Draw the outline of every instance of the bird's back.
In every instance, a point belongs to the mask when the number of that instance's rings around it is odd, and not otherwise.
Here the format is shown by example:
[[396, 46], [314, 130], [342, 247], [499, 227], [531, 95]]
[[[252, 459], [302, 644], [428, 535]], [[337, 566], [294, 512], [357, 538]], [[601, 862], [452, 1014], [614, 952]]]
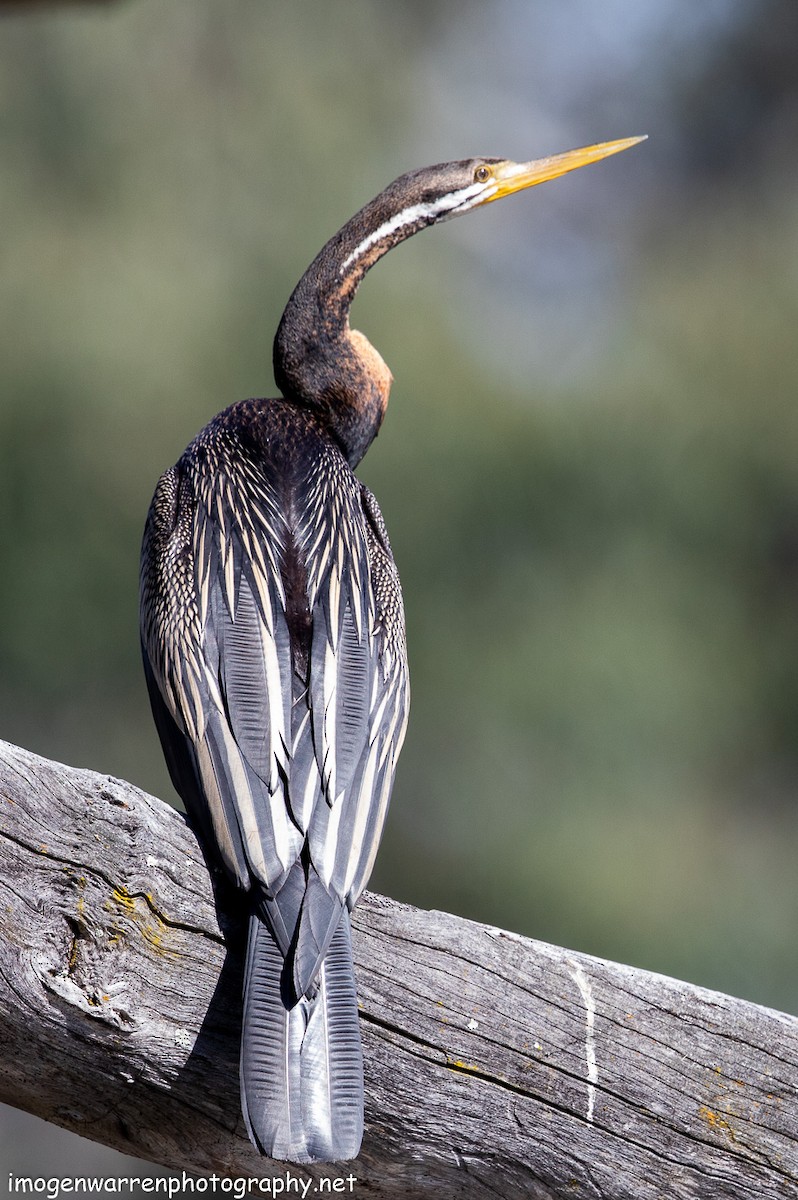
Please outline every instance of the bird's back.
[[[340, 451], [312, 415], [281, 401], [248, 401], [225, 411], [207, 426], [158, 485], [147, 525], [142, 560], [142, 642], [154, 713], [173, 779], [209, 852], [254, 899], [247, 984], [263, 993], [263, 979], [272, 979], [271, 998], [251, 995], [245, 1003], [242, 1080], [247, 1121], [265, 1152], [291, 1158], [350, 1157], [359, 1135], [351, 1120], [330, 1118], [328, 1135], [314, 1132], [317, 1116], [301, 1115], [311, 1093], [335, 1092], [335, 1055], [327, 1044], [313, 1048], [314, 1019], [327, 1039], [334, 1024], [312, 1017], [321, 996], [348, 996], [337, 1017], [346, 1069], [337, 1089], [347, 1113], [362, 1103], [356, 1020], [344, 1020], [343, 1011], [355, 1005], [342, 981], [351, 970], [348, 915], [366, 883], [380, 837], [407, 717], [408, 695], [401, 594], [381, 516], [373, 498], [358, 482]], [[301, 1045], [307, 1055], [327, 1061], [329, 1080], [318, 1065], [285, 1081], [286, 1122], [258, 1133], [258, 1112], [274, 1107], [272, 1075], [286, 1055], [299, 1063]], [[284, 1030], [274, 1012], [288, 1012]]]

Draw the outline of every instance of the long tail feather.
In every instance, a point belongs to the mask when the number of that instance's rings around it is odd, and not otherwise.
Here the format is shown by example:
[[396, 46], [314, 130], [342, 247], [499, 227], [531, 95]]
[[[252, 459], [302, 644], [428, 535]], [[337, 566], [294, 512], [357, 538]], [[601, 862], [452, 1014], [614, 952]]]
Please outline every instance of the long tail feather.
[[242, 1107], [249, 1135], [265, 1156], [295, 1162], [336, 1161], [358, 1156], [363, 1130], [363, 1073], [348, 912], [344, 911], [321, 967], [318, 986], [313, 996], [292, 1001], [290, 979], [285, 981], [284, 960], [267, 926], [255, 913], [250, 920], [245, 983], [240, 1075]]

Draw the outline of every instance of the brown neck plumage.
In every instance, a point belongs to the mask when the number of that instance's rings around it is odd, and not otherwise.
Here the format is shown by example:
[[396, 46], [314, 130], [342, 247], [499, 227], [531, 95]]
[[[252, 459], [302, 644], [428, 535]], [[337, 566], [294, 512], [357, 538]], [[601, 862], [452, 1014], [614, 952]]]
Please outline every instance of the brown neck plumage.
[[414, 205], [398, 181], [354, 216], [324, 247], [296, 286], [283, 314], [274, 343], [274, 377], [285, 398], [318, 414], [353, 466], [359, 463], [379, 429], [386, 410], [392, 376], [386, 364], [364, 334], [349, 327], [349, 312], [356, 290], [365, 274], [387, 251], [432, 221], [423, 206]]

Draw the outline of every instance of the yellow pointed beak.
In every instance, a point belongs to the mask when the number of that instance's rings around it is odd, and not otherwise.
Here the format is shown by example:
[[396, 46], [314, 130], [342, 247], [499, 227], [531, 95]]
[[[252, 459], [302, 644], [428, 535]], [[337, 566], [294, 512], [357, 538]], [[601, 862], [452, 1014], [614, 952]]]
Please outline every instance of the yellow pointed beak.
[[643, 135], [589, 146], [564, 152], [559, 154], [525, 163], [504, 162], [492, 167], [496, 188], [485, 194], [484, 201], [486, 203], [555, 178], [583, 166], [620, 152], [646, 139], [647, 135]]

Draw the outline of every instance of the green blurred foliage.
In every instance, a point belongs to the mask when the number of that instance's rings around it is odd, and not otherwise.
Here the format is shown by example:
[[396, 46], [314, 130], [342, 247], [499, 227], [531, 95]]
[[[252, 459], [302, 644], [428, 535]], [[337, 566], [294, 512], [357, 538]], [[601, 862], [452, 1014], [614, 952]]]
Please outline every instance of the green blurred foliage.
[[[405, 588], [413, 689], [412, 719], [373, 885], [404, 899], [449, 910], [790, 1009], [798, 997], [795, 787], [798, 780], [798, 522], [797, 433], [798, 214], [794, 167], [764, 146], [753, 178], [727, 147], [722, 176], [681, 177], [650, 133], [637, 162], [603, 166], [589, 236], [623, 242], [612, 290], [591, 303], [609, 314], [597, 345], [583, 335], [577, 291], [557, 302], [571, 307], [576, 371], [531, 373], [491, 336], [498, 265], [468, 257], [468, 240], [496, 239], [504, 214], [413, 239], [368, 278], [353, 314], [390, 363], [396, 378], [389, 417], [361, 472], [382, 503]], [[233, 399], [272, 392], [271, 339], [287, 294], [324, 239], [392, 176], [429, 158], [494, 149], [470, 144], [467, 127], [451, 149], [428, 128], [436, 91], [453, 97], [468, 79], [434, 74], [437, 52], [467, 6], [240, 2], [131, 0], [112, 11], [3, 19], [0, 46], [0, 373], [0, 733], [45, 755], [113, 772], [173, 799], [148, 710], [137, 650], [137, 564], [141, 530], [154, 483], [203, 423]], [[638, 131], [615, 95], [612, 128], [598, 129], [586, 103], [571, 143]], [[506, 323], [535, 335], [534, 303], [515, 287]], [[697, 150], [675, 100], [660, 138]], [[535, 195], [524, 228], [508, 214], [507, 262], [520, 238], [535, 238]], [[610, 217], [638, 185], [647, 204], [622, 227]], [[793, 76], [782, 106], [768, 94], [767, 129], [792, 109]], [[522, 139], [499, 87], [495, 121]], [[744, 59], [728, 95], [746, 97]], [[695, 68], [684, 98], [701, 103]], [[532, 141], [529, 154], [561, 148]]]

